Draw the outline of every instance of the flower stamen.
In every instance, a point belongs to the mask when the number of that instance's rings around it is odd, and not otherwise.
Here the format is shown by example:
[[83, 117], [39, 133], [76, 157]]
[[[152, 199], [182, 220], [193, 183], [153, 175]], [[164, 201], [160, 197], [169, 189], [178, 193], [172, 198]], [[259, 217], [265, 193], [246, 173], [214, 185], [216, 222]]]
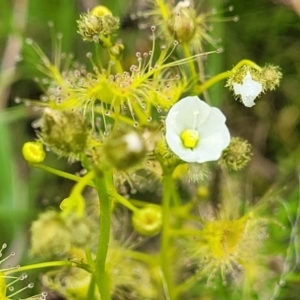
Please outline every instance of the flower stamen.
[[185, 148], [189, 148], [191, 149], [195, 148], [199, 141], [200, 137], [198, 132], [194, 129], [187, 129], [183, 131], [180, 136], [182, 142]]

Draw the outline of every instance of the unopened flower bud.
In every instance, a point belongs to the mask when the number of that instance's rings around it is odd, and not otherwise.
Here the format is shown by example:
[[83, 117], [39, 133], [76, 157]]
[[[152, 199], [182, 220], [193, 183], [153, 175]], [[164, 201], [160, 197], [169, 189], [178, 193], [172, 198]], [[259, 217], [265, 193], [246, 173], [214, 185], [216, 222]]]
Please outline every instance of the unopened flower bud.
[[65, 221], [66, 222], [66, 226], [68, 229], [71, 239], [72, 246], [85, 248], [84, 247], [87, 245], [91, 243], [93, 238], [95, 238], [94, 233], [95, 233], [95, 229], [93, 230], [95, 227], [91, 220], [90, 219], [85, 217], [79, 218], [75, 215], [74, 214], [72, 215], [67, 217]]
[[190, 6], [190, 2], [186, 0], [185, 1], [181, 1], [175, 6], [174, 12], [172, 16], [168, 22], [168, 29], [171, 34], [177, 40], [181, 43], [186, 43], [190, 41], [194, 36], [196, 29], [197, 24], [196, 19], [196, 14], [194, 10]]
[[107, 7], [102, 5], [99, 5], [95, 7], [91, 10], [90, 14], [95, 16], [99, 17], [99, 18], [104, 16], [107, 15], [112, 15], [112, 13]]
[[279, 86], [280, 80], [282, 78], [282, 74], [279, 70], [279, 67], [277, 66], [267, 65], [263, 68], [262, 69], [262, 74], [263, 86], [264, 90], [273, 90], [277, 87], [275, 86]]
[[43, 162], [46, 156], [44, 149], [43, 151], [43, 146], [41, 142], [27, 142], [23, 145], [22, 149], [22, 153], [25, 160], [29, 163], [34, 164]]
[[249, 142], [238, 137], [233, 137], [230, 142], [229, 146], [223, 151], [221, 158], [219, 161], [219, 164], [225, 167], [229, 170], [232, 170], [237, 171], [245, 167], [250, 160], [250, 159], [252, 155], [251, 150], [251, 146]]
[[89, 130], [86, 122], [83, 116], [75, 112], [71, 111], [55, 111], [47, 109], [44, 113], [42, 120], [41, 132], [40, 137], [43, 143], [47, 146], [54, 152], [60, 156], [68, 157], [72, 159], [76, 158], [86, 150], [88, 142], [89, 134]]
[[135, 212], [134, 213], [132, 219], [133, 226], [136, 231], [141, 234], [147, 236], [151, 236], [156, 234], [161, 230], [162, 224], [162, 212], [160, 207], [158, 206], [150, 205], [148, 206], [140, 209]]
[[77, 21], [78, 25], [78, 33], [82, 36], [84, 41], [99, 42], [106, 47], [110, 45], [109, 37], [114, 34], [114, 33], [119, 27], [119, 19], [113, 16], [109, 9], [103, 6], [97, 6], [89, 13], [81, 14], [79, 20]]
[[62, 255], [68, 252], [71, 246], [71, 236], [68, 231], [65, 220], [60, 213], [53, 211], [47, 211], [39, 216], [37, 220], [32, 223], [31, 228], [31, 253], [34, 255], [39, 255], [45, 257], [52, 257], [58, 255]]
[[110, 48], [110, 53], [111, 55], [119, 60], [122, 58], [123, 51], [124, 49], [124, 45], [121, 43], [116, 43], [115, 45]]
[[135, 131], [131, 131], [127, 132], [123, 130], [119, 130], [119, 131], [113, 134], [110, 138], [106, 140], [103, 146], [103, 151], [104, 149], [105, 156], [112, 165], [121, 170], [125, 170], [141, 162], [144, 157], [146, 152], [144, 142], [141, 137], [139, 133]]
[[197, 195], [200, 199], [204, 199], [208, 197], [210, 194], [209, 188], [207, 186], [201, 185], [197, 188]]

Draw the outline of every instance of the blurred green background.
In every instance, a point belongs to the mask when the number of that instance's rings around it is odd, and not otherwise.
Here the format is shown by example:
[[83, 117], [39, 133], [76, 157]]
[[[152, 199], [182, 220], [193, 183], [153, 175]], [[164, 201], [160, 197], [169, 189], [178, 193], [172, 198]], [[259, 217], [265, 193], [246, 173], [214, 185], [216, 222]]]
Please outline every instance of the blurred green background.
[[[77, 32], [76, 21], [80, 12], [85, 12], [96, 4], [107, 5], [115, 15], [120, 16], [121, 22], [120, 37], [126, 46], [125, 55], [134, 56], [135, 52], [148, 46], [148, 35], [138, 27], [137, 21], [130, 19], [131, 14], [146, 7], [144, 1], [138, 0], [125, 1], [67, 0], [0, 0], [0, 57], [1, 63], [0, 86], [0, 243], [7, 243], [17, 254], [11, 265], [28, 262], [29, 234], [30, 223], [45, 206], [56, 206], [70, 191], [72, 183], [39, 170], [29, 168], [22, 158], [21, 149], [24, 142], [35, 138], [35, 132], [31, 124], [39, 118], [34, 109], [14, 102], [16, 97], [38, 99], [42, 91], [34, 81], [35, 76], [41, 77], [34, 62], [38, 59], [24, 40], [31, 37], [50, 57], [53, 53], [53, 44], [49, 22], [53, 22], [54, 28], [51, 32], [62, 33], [62, 51], [74, 54], [76, 60], [86, 63], [86, 52], [91, 51], [92, 46], [82, 42]], [[251, 110], [234, 101], [229, 91], [223, 88], [225, 83], [220, 83], [209, 92], [210, 96], [221, 98], [231, 132], [248, 139], [253, 145], [254, 155], [247, 172], [242, 175], [245, 183], [246, 196], [252, 199], [260, 198], [272, 185], [281, 190], [282, 198], [290, 205], [289, 218], [295, 220], [299, 196], [300, 124], [300, 1], [295, 0], [285, 1], [258, 0], [248, 1], [223, 1], [219, 0], [201, 1], [194, 0], [198, 7], [216, 7], [226, 17], [239, 16], [239, 22], [212, 22], [212, 35], [221, 39], [221, 45], [224, 49], [223, 53], [216, 56], [209, 56], [205, 63], [208, 76], [229, 69], [241, 59], [248, 58], [260, 65], [268, 63], [281, 66], [283, 77], [280, 87], [275, 91], [262, 96]], [[281, 295], [281, 299], [294, 299], [300, 292], [300, 277], [295, 273]], [[81, 170], [79, 165], [69, 165], [63, 160], [50, 155], [46, 163], [73, 172]], [[290, 226], [286, 214], [277, 216], [287, 227], [287, 233], [277, 237], [283, 248], [287, 246]], [[235, 9], [231, 12], [226, 11], [229, 5], [233, 5]]]

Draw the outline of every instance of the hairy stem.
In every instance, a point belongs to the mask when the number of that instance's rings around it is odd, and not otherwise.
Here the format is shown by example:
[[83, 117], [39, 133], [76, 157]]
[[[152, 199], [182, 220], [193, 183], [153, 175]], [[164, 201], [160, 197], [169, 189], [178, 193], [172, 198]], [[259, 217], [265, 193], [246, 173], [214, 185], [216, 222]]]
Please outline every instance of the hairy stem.
[[111, 213], [111, 200], [108, 192], [110, 184], [112, 179], [112, 175], [110, 171], [106, 171], [100, 176], [95, 179], [95, 183], [99, 198], [100, 206], [100, 227], [99, 232], [98, 247], [95, 264], [95, 274], [96, 282], [98, 286], [101, 296], [101, 300], [110, 300], [110, 284], [108, 275], [106, 269], [106, 261], [109, 243], [110, 235]]
[[163, 275], [163, 281], [165, 290], [166, 298], [169, 300], [174, 300], [174, 292], [171, 273], [170, 266], [171, 265], [170, 260], [169, 248], [170, 244], [170, 207], [173, 184], [172, 183], [172, 177], [170, 173], [165, 173], [163, 180], [163, 201], [162, 205], [163, 213], [163, 221], [161, 237], [160, 263]]

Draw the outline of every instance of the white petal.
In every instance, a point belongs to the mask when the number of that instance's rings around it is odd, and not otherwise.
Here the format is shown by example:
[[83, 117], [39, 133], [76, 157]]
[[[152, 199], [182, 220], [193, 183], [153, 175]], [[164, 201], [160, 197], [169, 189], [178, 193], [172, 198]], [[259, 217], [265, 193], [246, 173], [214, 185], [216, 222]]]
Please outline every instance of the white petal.
[[[227, 147], [230, 141], [230, 133], [225, 123], [226, 119], [222, 112], [217, 108], [211, 107], [197, 97], [186, 97], [174, 105], [170, 110], [165, 120], [166, 128], [166, 140], [171, 150], [184, 161], [189, 162], [195, 162], [202, 163], [208, 161], [213, 161], [219, 159], [223, 150]], [[201, 138], [195, 148], [191, 149], [184, 147], [180, 136], [184, 130], [189, 129], [197, 130]]]
[[193, 150], [199, 152], [199, 158], [196, 162], [201, 163], [208, 161], [214, 161], [219, 159], [221, 155], [223, 150], [228, 146], [230, 139], [230, 135], [228, 130], [225, 126], [224, 129], [201, 140], [198, 147], [197, 147]]
[[243, 84], [234, 83], [233, 85], [234, 91], [236, 95], [241, 95], [242, 100], [245, 106], [247, 107], [251, 107], [255, 105], [254, 101], [259, 95], [262, 91], [262, 84], [252, 79], [250, 72], [248, 71], [246, 75], [243, 80]]
[[204, 138], [219, 131], [220, 129], [224, 127], [224, 124], [226, 120], [226, 118], [224, 115], [218, 108], [212, 107], [209, 115], [206, 119], [201, 125], [196, 128], [199, 133], [200, 137], [200, 139]]
[[181, 134], [182, 131], [189, 128], [193, 128], [198, 125], [202, 124], [210, 113], [210, 106], [196, 96], [190, 96], [184, 98], [176, 103], [170, 110], [167, 116], [165, 121], [167, 130], [170, 125], [177, 134]]

